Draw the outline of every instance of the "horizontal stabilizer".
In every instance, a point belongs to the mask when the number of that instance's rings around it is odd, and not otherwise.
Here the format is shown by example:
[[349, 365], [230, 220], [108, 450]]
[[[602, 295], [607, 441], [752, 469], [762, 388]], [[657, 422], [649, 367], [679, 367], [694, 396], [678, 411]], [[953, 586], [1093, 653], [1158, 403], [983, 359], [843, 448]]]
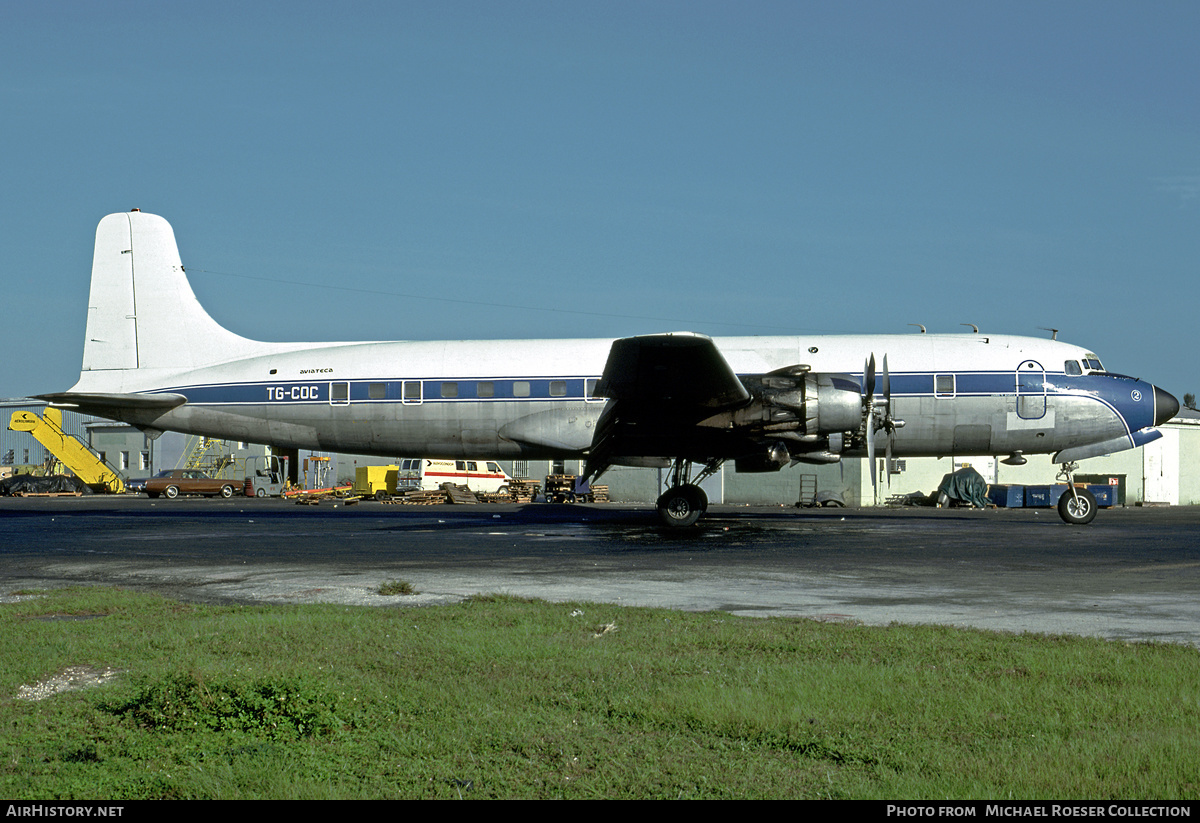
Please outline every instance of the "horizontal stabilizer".
[[186, 403], [188, 399], [183, 395], [172, 393], [92, 393], [63, 392], [38, 395], [34, 398], [46, 401], [54, 408], [66, 408], [105, 417], [123, 419], [124, 415], [108, 413], [114, 411], [137, 412], [153, 412], [164, 413]]

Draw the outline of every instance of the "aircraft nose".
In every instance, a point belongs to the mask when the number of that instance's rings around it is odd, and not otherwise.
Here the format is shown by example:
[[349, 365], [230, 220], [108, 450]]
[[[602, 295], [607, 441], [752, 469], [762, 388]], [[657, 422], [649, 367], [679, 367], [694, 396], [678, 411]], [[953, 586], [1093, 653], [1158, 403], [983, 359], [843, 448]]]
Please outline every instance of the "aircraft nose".
[[1180, 403], [1173, 395], [1155, 386], [1154, 390], [1155, 412], [1154, 426], [1158, 426], [1165, 423], [1176, 415], [1180, 408]]

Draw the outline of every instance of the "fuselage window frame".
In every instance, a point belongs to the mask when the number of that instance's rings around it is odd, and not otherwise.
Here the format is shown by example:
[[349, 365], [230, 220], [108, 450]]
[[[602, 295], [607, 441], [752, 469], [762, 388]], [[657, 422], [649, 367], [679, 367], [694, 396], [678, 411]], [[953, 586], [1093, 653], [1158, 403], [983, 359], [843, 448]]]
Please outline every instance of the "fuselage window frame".
[[956, 393], [956, 375], [953, 373], [940, 373], [934, 375], [934, 395], [938, 398], [953, 398]]

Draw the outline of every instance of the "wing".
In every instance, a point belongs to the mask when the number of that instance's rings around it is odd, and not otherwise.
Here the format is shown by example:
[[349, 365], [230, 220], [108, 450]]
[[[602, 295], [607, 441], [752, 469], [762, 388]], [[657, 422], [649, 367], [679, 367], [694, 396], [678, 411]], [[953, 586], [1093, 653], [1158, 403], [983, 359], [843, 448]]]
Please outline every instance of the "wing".
[[595, 390], [595, 395], [619, 401], [671, 404], [682, 407], [691, 406], [702, 409], [719, 409], [744, 404], [751, 396], [709, 337], [688, 333], [674, 333], [633, 337], [616, 340], [612, 345], [603, 374]]
[[697, 425], [715, 414], [749, 404], [753, 398], [709, 337], [688, 333], [673, 333], [619, 339], [613, 343], [603, 372], [594, 394], [610, 399], [597, 425], [584, 472], [586, 478], [595, 478], [619, 458], [682, 456], [703, 460], [727, 452], [727, 445], [717, 441], [728, 439], [722, 430]]

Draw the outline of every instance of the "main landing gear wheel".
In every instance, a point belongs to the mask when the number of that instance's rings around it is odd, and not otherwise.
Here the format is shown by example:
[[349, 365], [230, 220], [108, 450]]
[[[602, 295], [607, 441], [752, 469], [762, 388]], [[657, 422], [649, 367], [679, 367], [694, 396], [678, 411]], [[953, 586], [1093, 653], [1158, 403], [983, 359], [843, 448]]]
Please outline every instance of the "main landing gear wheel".
[[708, 504], [707, 496], [699, 486], [684, 484], [669, 489], [659, 498], [656, 505], [659, 516], [663, 524], [669, 527], [688, 527], [694, 525], [705, 512]]
[[1068, 488], [1061, 496], [1058, 503], [1058, 511], [1064, 522], [1073, 525], [1084, 525], [1090, 523], [1095, 517], [1097, 513], [1097, 504], [1095, 498], [1086, 488]]

